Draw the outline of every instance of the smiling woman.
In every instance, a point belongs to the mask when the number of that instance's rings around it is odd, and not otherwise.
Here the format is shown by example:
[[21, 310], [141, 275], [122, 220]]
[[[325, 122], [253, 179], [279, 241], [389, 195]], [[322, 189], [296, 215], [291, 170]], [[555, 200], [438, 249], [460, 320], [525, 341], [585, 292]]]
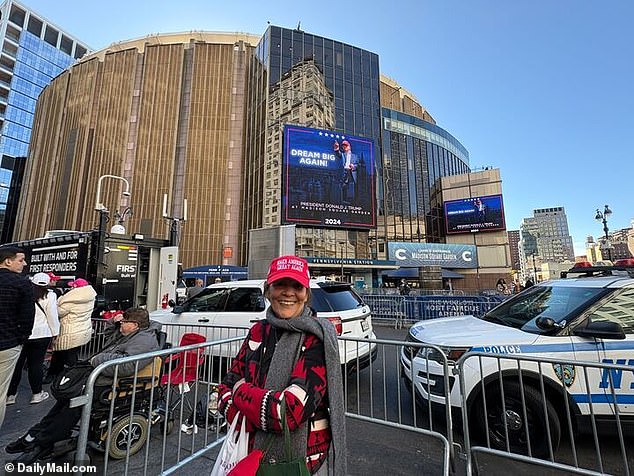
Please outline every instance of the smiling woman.
[[311, 296], [308, 263], [302, 258], [294, 256], [283, 256], [272, 260], [263, 292], [271, 304], [266, 313], [266, 320], [257, 321], [250, 330], [228, 373], [219, 387], [219, 407], [230, 423], [239, 416], [246, 419], [245, 431], [249, 433], [249, 450], [258, 449], [263, 461], [284, 461], [284, 433], [290, 433], [293, 461], [312, 474], [345, 474], [345, 438], [343, 388], [338, 344], [335, 329], [329, 320], [318, 317], [308, 305]]
[[273, 313], [278, 317], [282, 319], [290, 319], [299, 316], [303, 311], [305, 306], [309, 299], [309, 289], [291, 278], [282, 278], [269, 285], [265, 285], [265, 296], [269, 299]]

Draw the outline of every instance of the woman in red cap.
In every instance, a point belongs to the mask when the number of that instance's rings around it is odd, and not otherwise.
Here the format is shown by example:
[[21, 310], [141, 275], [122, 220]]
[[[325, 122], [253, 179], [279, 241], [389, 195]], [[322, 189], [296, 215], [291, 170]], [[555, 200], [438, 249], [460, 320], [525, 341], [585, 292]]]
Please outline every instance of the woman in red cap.
[[[294, 457], [304, 456], [309, 473], [320, 475], [346, 475], [346, 460], [343, 387], [339, 351], [335, 329], [328, 319], [318, 318], [308, 304], [311, 298], [308, 265], [304, 259], [296, 256], [283, 256], [272, 260], [264, 289], [265, 297], [270, 301], [265, 320], [257, 321], [251, 329], [229, 371], [219, 387], [219, 409], [224, 412], [229, 424], [237, 415], [246, 419], [246, 429], [249, 434], [249, 450], [259, 449], [264, 451], [263, 461], [284, 461], [284, 419], [291, 432], [291, 446]], [[283, 400], [286, 413], [281, 414]]]
[[58, 298], [57, 302], [60, 321], [60, 332], [53, 346], [54, 350], [45, 382], [50, 383], [57, 374], [63, 370], [64, 366], [71, 366], [77, 363], [80, 347], [90, 341], [92, 333], [92, 326], [91, 317], [95, 303], [96, 291], [84, 278], [78, 278], [68, 283], [70, 290]]

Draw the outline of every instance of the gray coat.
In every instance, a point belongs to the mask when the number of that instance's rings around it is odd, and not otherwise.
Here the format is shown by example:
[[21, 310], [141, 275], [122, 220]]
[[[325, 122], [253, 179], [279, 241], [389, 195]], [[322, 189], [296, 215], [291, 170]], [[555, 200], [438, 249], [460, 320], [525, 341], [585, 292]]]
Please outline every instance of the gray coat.
[[[158, 332], [161, 328], [161, 324], [155, 321], [150, 321], [150, 326], [146, 329], [142, 329], [132, 334], [125, 336], [119, 332], [119, 327], [111, 321], [107, 321], [104, 332], [106, 336], [106, 343], [104, 349], [96, 355], [92, 357], [91, 362], [95, 367], [104, 362], [127, 356], [132, 356], [154, 351], [159, 349], [158, 336]], [[102, 371], [96, 382], [96, 386], [110, 385], [117, 366], [111, 366]], [[118, 366], [117, 377], [125, 377], [134, 375], [137, 366], [137, 362], [129, 362]], [[152, 357], [138, 361], [138, 368], [139, 370], [148, 365], [153, 361]]]

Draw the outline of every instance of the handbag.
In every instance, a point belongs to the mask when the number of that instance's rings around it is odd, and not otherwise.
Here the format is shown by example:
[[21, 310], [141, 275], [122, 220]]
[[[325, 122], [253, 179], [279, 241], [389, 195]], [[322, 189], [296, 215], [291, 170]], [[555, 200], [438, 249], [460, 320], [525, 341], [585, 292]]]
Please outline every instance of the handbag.
[[235, 467], [237, 463], [244, 459], [249, 454], [248, 446], [249, 440], [249, 436], [246, 430], [246, 418], [242, 416], [240, 429], [237, 428], [237, 423], [241, 416], [238, 412], [234, 418], [228, 430], [223, 444], [219, 452], [212, 470], [210, 476], [227, 476], [231, 470]]
[[[227, 476], [309, 476], [310, 473], [306, 465], [306, 457], [293, 458], [290, 440], [290, 431], [286, 422], [286, 418], [282, 418], [283, 422], [285, 443], [285, 461], [264, 461], [265, 457], [265, 453], [269, 450], [273, 442], [273, 434], [270, 434], [265, 444], [263, 449], [255, 449], [237, 463]], [[286, 405], [284, 400], [282, 400], [281, 407], [281, 414], [284, 415], [286, 410]]]
[[50, 389], [53, 396], [58, 400], [69, 400], [83, 394], [88, 378], [94, 369], [93, 365], [88, 361], [79, 361], [71, 367], [66, 367], [63, 371], [56, 375], [51, 384]]
[[281, 403], [281, 411], [284, 433], [285, 461], [266, 461], [266, 456], [261, 460], [256, 476], [311, 476], [306, 464], [306, 457], [303, 455], [294, 458], [292, 454], [290, 430], [285, 416], [286, 412], [286, 404], [284, 399]]

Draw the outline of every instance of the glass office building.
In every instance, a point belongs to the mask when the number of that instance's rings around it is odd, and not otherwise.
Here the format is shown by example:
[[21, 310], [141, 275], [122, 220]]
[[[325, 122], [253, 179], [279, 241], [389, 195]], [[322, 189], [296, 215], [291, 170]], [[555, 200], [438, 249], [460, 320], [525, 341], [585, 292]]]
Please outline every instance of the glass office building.
[[465, 147], [449, 133], [435, 124], [410, 114], [388, 108], [383, 108], [383, 129], [381, 177], [378, 200], [380, 223], [384, 236], [379, 236], [379, 252], [383, 251], [384, 241], [409, 242], [444, 242], [445, 233], [442, 224], [442, 210], [432, 207], [432, 192], [434, 185], [442, 176], [457, 175], [469, 173], [469, 154]]
[[[1, 238], [3, 242], [10, 238], [12, 231], [12, 220], [17, 204], [9, 199], [20, 195], [10, 189], [17, 187], [19, 177], [13, 177], [14, 173], [23, 170], [28, 151], [36, 103], [39, 94], [56, 76], [88, 51], [88, 47], [26, 6], [14, 1], [6, 1], [0, 7], [0, 40], [2, 44], [0, 55], [0, 226], [2, 230]], [[5, 229], [5, 215], [7, 224], [9, 229]]]
[[[342, 259], [387, 259], [387, 241], [443, 241], [442, 216], [430, 207], [430, 190], [436, 180], [445, 175], [463, 174], [469, 171], [468, 151], [449, 133], [437, 125], [416, 99], [391, 80], [380, 75], [378, 56], [374, 53], [340, 42], [301, 31], [270, 26], [257, 46], [250, 72], [250, 93], [247, 114], [244, 189], [243, 242], [246, 246], [248, 229], [273, 227], [283, 223], [284, 198], [282, 194], [283, 128], [289, 124], [333, 131], [337, 133], [366, 137], [374, 142], [376, 205], [376, 227], [368, 230], [334, 228], [296, 225], [296, 251], [303, 256]], [[307, 82], [306, 77], [317, 78]]]
[[[246, 124], [248, 143], [245, 152], [245, 202], [243, 220], [243, 255], [246, 255], [247, 233], [249, 229], [275, 226], [281, 224], [281, 194], [282, 138], [284, 125], [289, 124], [334, 131], [341, 134], [360, 136], [374, 141], [374, 157], [380, 157], [380, 134], [379, 59], [377, 54], [338, 41], [307, 33], [298, 29], [294, 30], [271, 26], [266, 31], [256, 48], [249, 79], [251, 87]], [[306, 257], [366, 258], [370, 256], [369, 236], [373, 231], [296, 226], [296, 248], [298, 253]]]

